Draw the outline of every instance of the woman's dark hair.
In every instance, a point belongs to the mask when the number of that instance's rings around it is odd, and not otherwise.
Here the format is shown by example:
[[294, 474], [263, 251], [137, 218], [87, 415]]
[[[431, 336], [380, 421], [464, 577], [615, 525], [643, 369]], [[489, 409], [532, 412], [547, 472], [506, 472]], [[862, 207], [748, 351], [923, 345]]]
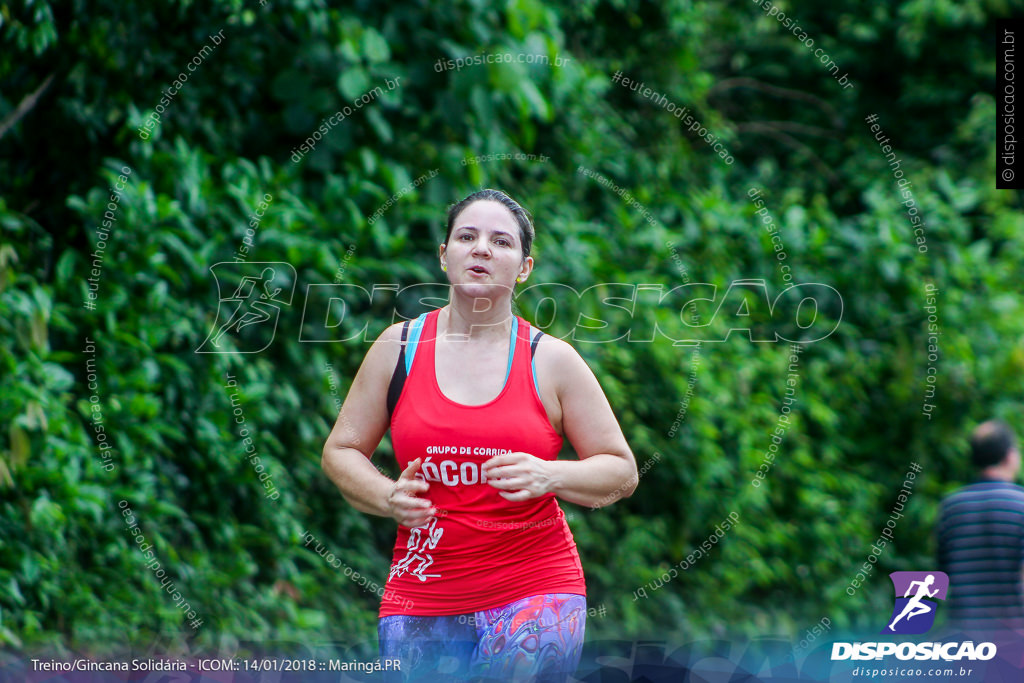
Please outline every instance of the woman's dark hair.
[[472, 193], [448, 209], [446, 243], [450, 238], [454, 224], [461, 212], [472, 203], [477, 201], [486, 200], [499, 202], [511, 212], [519, 227], [523, 255], [524, 259], [530, 255], [535, 232], [530, 213], [517, 202], [504, 192], [496, 189], [484, 189]]

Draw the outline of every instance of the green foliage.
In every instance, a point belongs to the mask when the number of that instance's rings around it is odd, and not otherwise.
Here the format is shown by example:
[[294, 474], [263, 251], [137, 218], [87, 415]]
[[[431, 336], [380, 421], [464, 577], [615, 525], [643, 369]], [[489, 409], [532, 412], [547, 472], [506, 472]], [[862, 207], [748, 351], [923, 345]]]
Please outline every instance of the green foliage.
[[[738, 298], [709, 319], [734, 281], [762, 278], [771, 302], [789, 283], [749, 191], [760, 187], [796, 282], [828, 284], [843, 297], [836, 332], [802, 351], [791, 423], [761, 486], [751, 484], [768, 451], [786, 390], [789, 345], [751, 342], [741, 332], [694, 349], [666, 341], [609, 344], [573, 342], [598, 375], [641, 466], [656, 456], [633, 498], [596, 511], [565, 504], [588, 578], [589, 603], [607, 605], [608, 617], [587, 624], [594, 638], [800, 632], [826, 615], [841, 628], [872, 627], [889, 602], [886, 572], [932, 566], [930, 532], [940, 495], [971, 476], [963, 459], [964, 431], [983, 417], [1018, 415], [1024, 374], [1024, 309], [1016, 293], [1024, 264], [1024, 213], [1018, 193], [994, 191], [990, 31], [1002, 5], [904, 2], [864, 9], [862, 3], [796, 4], [789, 10], [856, 84], [844, 90], [808, 49], [754, 3], [591, 1], [556, 8], [537, 2], [371, 5], [337, 9], [307, 0], [212, 5], [31, 2], [0, 7], [0, 120], [13, 122], [0, 138], [0, 478], [0, 644], [16, 650], [73, 648], [99, 653], [160, 641], [172, 648], [225, 647], [237, 641], [373, 641], [378, 598], [333, 568], [301, 540], [308, 530], [348, 566], [384, 584], [394, 537], [394, 523], [360, 514], [346, 505], [319, 469], [320, 449], [368, 344], [299, 342], [308, 284], [435, 283], [445, 207], [478, 186], [504, 187], [533, 211], [538, 228], [534, 282], [557, 282], [590, 295], [563, 304], [621, 331], [683, 328], [688, 312], [650, 305], [614, 309], [600, 301], [629, 285], [713, 284], [717, 301], [696, 307], [710, 339], [727, 331]], [[196, 354], [218, 314], [213, 264], [234, 259], [263, 195], [272, 196], [246, 261], [288, 262], [294, 270], [295, 298], [281, 316], [275, 341], [259, 354]], [[881, 555], [872, 580], [851, 598], [846, 590], [888, 517], [910, 462], [924, 466], [894, 543]], [[926, 226], [927, 252], [920, 252], [891, 170], [864, 118], [873, 113], [892, 141]], [[658, 103], [611, 80], [617, 70], [685, 107], [735, 155], [732, 166]], [[134, 542], [119, 502], [129, 505], [157, 559], [204, 624], [193, 630]], [[928, 364], [925, 284], [937, 287], [940, 345], [934, 414], [921, 414]], [[632, 593], [687, 558], [732, 510], [741, 520], [707, 555], [643, 600]], [[330, 129], [297, 164], [292, 155], [324, 121], [388, 79], [401, 81]], [[221, 29], [225, 36], [170, 100], [151, 136], [139, 136], [174, 80]], [[569, 58], [562, 66], [501, 62], [438, 70], [438, 62], [500, 53]], [[246, 455], [236, 407], [281, 498], [271, 501]], [[351, 329], [382, 330], [388, 305], [351, 309]], [[546, 161], [467, 161], [479, 155], [542, 154]], [[107, 238], [99, 232], [115, 187], [122, 185]], [[518, 302], [524, 317], [539, 317], [538, 296]], [[386, 440], [374, 460], [394, 475]], [[635, 203], [580, 170], [581, 166], [623, 189]], [[115, 466], [104, 470], [100, 424]], [[98, 279], [96, 309], [87, 311], [91, 277]], [[560, 317], [550, 332], [568, 335], [572, 321]], [[767, 303], [748, 300], [766, 325]], [[412, 181], [436, 168], [437, 176], [411, 189]], [[402, 193], [377, 221], [368, 217]], [[227, 373], [238, 380], [234, 406]]]

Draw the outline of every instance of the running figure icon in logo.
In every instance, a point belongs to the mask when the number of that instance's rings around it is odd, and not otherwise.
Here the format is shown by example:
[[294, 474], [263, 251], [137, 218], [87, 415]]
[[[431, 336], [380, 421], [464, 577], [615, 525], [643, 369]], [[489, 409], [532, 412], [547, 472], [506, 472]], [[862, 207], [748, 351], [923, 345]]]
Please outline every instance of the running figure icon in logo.
[[[209, 267], [217, 283], [219, 300], [216, 316], [206, 340], [196, 349], [196, 353], [256, 353], [266, 349], [273, 340], [282, 308], [291, 304], [295, 286], [295, 270], [290, 264], [279, 262], [267, 262], [241, 263], [221, 262]], [[225, 336], [232, 337], [232, 343], [222, 345]]]
[[407, 545], [408, 551], [405, 557], [393, 566], [390, 572], [389, 579], [395, 576], [402, 576], [406, 571], [410, 573], [424, 583], [428, 578], [439, 577], [441, 574], [426, 574], [425, 572], [434, 562], [432, 555], [427, 551], [435, 549], [444, 532], [443, 528], [437, 526], [438, 519], [434, 517], [428, 524], [412, 528]]
[[922, 634], [930, 630], [934, 622], [937, 604], [936, 600], [945, 600], [949, 579], [945, 573], [937, 571], [921, 572], [904, 571], [891, 573], [890, 577], [893, 582], [896, 597], [891, 621], [881, 633]]

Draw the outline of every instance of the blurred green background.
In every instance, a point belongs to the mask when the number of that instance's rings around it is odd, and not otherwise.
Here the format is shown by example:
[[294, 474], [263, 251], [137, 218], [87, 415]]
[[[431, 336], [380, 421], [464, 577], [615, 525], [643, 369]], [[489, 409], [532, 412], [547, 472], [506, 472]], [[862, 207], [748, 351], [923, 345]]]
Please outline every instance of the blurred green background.
[[[786, 388], [789, 344], [752, 342], [741, 332], [693, 351], [668, 342], [573, 343], [600, 378], [644, 473], [634, 497], [599, 511], [564, 504], [587, 574], [590, 605], [607, 609], [587, 622], [589, 638], [799, 636], [825, 616], [836, 629], [876, 629], [892, 603], [887, 572], [933, 568], [932, 527], [941, 495], [971, 477], [964, 453], [966, 430], [991, 415], [1019, 424], [1024, 372], [1024, 310], [1019, 293], [1024, 261], [1024, 207], [1020, 193], [995, 188], [995, 21], [1012, 7], [1004, 1], [779, 3], [841, 70], [834, 76], [785, 24], [756, 2], [593, 0], [553, 5], [532, 0], [329, 4], [312, 1], [128, 3], [26, 1], [0, 4], [0, 646], [11, 652], [75, 650], [106, 655], [159, 640], [167, 649], [216, 648], [241, 640], [374, 642], [378, 599], [301, 543], [307, 530], [350, 567], [382, 583], [387, 575], [395, 523], [351, 510], [320, 470], [320, 451], [368, 343], [300, 343], [306, 287], [315, 283], [412, 285], [442, 281], [435, 257], [447, 206], [479, 187], [503, 187], [534, 213], [537, 227], [535, 282], [558, 282], [581, 291], [596, 284], [714, 284], [721, 298], [734, 280], [764, 279], [771, 300], [785, 287], [775, 249], [747, 192], [758, 187], [782, 239], [794, 282], [824, 282], [842, 294], [842, 319], [833, 335], [804, 347], [791, 425], [761, 487], [750, 483], [765, 457]], [[263, 195], [272, 196], [245, 260], [290, 263], [296, 296], [282, 311], [273, 343], [257, 353], [196, 354], [217, 318], [218, 288], [210, 266], [233, 259]], [[846, 590], [889, 517], [911, 461], [923, 466], [902, 519], [868, 583], [851, 597]], [[193, 630], [138, 552], [116, 504], [128, 500], [159, 561], [204, 623]], [[894, 176], [864, 117], [874, 114], [895, 149], [925, 225], [927, 253], [920, 252]], [[684, 559], [734, 510], [742, 520], [700, 561], [644, 600], [632, 593]], [[616, 72], [642, 82], [700, 121], [733, 154], [732, 165], [658, 103], [612, 80]], [[224, 376], [235, 375], [247, 427], [281, 497], [270, 501], [244, 452]], [[933, 417], [922, 415], [928, 365], [925, 288], [936, 286], [939, 335]], [[130, 169], [104, 249], [94, 311], [85, 307], [102, 216], [123, 167]], [[291, 156], [322, 122], [378, 85], [383, 93], [329, 130], [297, 164]], [[632, 316], [591, 296], [578, 310], [625, 332]], [[167, 90], [205, 46], [210, 48], [145, 137], [139, 135]], [[635, 306], [632, 327], [681, 326], [671, 307]], [[445, 69], [442, 60], [505, 54], [548, 56], [550, 63], [495, 62]], [[391, 315], [390, 303], [349, 309], [347, 321], [379, 331]], [[96, 394], [115, 469], [104, 471], [90, 398]], [[86, 337], [95, 344], [96, 391], [87, 388]], [[719, 336], [733, 318], [722, 314], [705, 338]], [[393, 473], [387, 440], [374, 459]], [[369, 217], [396, 194], [402, 194], [376, 221]], [[537, 157], [474, 161], [489, 154]], [[540, 315], [524, 296], [522, 315]]]

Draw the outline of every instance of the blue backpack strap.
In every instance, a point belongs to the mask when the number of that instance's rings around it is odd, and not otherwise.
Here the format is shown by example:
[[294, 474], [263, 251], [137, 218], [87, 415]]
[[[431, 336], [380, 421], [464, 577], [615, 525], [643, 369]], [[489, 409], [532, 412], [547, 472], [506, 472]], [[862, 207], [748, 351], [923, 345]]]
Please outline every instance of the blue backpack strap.
[[410, 374], [412, 364], [425, 321], [427, 314], [425, 313], [413, 320], [406, 323], [410, 325], [409, 333], [408, 353], [405, 354], [405, 365], [406, 375]]
[[513, 317], [510, 333], [510, 345], [505, 379], [502, 386], [504, 387], [508, 380], [512, 366], [517, 337], [519, 323], [518, 318]]

